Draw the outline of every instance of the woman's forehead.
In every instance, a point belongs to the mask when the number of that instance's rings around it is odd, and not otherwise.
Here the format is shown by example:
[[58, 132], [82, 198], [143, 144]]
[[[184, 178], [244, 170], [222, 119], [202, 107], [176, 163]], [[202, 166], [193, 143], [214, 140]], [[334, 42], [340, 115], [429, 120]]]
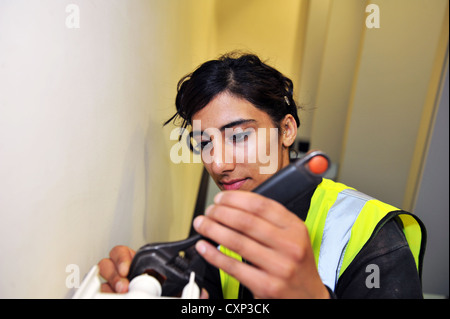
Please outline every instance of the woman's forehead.
[[256, 123], [264, 122], [270, 119], [269, 115], [265, 112], [257, 108], [251, 103], [244, 99], [236, 97], [228, 93], [222, 93], [218, 95], [202, 109], [195, 113], [192, 117], [192, 121], [200, 121], [201, 130], [214, 127], [220, 129], [224, 127], [230, 126], [230, 123], [238, 123], [238, 124], [251, 122]]

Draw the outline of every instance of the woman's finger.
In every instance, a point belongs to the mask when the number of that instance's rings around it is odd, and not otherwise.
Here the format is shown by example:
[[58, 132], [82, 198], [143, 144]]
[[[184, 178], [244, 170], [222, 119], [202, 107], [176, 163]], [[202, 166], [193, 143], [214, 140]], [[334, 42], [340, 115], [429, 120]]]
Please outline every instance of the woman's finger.
[[293, 220], [298, 218], [296, 215], [289, 211], [282, 205], [274, 200], [268, 198], [253, 192], [234, 190], [236, 191], [223, 191], [217, 194], [214, 200], [214, 204], [223, 205], [238, 209], [245, 209], [245, 211], [256, 215], [281, 228], [287, 227], [291, 224]]
[[265, 272], [253, 266], [237, 260], [222, 253], [215, 247], [206, 241], [201, 240], [196, 243], [196, 250], [211, 264], [219, 268], [238, 280], [242, 284], [251, 290], [255, 294], [255, 297], [266, 298], [275, 297], [278, 292], [274, 287], [279, 286], [275, 283], [279, 282], [272, 276], [270, 276]]
[[122, 277], [126, 277], [128, 274], [131, 263], [133, 258], [135, 254], [135, 251], [126, 246], [115, 246], [110, 252], [110, 257], [116, 268], [118, 274]]
[[231, 207], [222, 205], [212, 205], [206, 210], [205, 215], [221, 224], [226, 226], [257, 241], [263, 245], [269, 247], [274, 248], [278, 245], [278, 241], [281, 237], [283, 230], [272, 224], [266, 220], [254, 214]]
[[[116, 292], [121, 293], [128, 291], [128, 287], [129, 283], [126, 278], [120, 276], [116, 269], [116, 267], [111, 259], [104, 258], [98, 263], [99, 271], [100, 276], [104, 278], [107, 282], [110, 288]], [[105, 286], [101, 288], [107, 289], [107, 287]]]
[[198, 216], [194, 222], [194, 226], [198, 233], [217, 242], [240, 255], [247, 260], [253, 265], [259, 268], [263, 269], [269, 273], [276, 273], [283, 269], [286, 264], [284, 258], [280, 257], [280, 253], [268, 247], [267, 247], [236, 231], [224, 226], [205, 216]]

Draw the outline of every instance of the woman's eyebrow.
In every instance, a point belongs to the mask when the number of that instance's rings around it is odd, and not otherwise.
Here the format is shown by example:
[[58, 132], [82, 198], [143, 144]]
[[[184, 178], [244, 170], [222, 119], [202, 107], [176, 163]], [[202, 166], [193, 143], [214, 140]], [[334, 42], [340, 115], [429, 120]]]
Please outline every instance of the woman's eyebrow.
[[[224, 125], [219, 128], [219, 129], [222, 133], [225, 129], [234, 127], [239, 125], [249, 123], [253, 123], [257, 121], [253, 119], [239, 119], [234, 121], [233, 121]], [[192, 134], [193, 137], [198, 136], [203, 136], [204, 132], [205, 131], [194, 131]]]
[[227, 128], [229, 128], [237, 126], [243, 124], [254, 122], [256, 122], [256, 120], [252, 119], [238, 119], [240, 120], [233, 121], [222, 126], [221, 126], [219, 130], [222, 131], [223, 131]]

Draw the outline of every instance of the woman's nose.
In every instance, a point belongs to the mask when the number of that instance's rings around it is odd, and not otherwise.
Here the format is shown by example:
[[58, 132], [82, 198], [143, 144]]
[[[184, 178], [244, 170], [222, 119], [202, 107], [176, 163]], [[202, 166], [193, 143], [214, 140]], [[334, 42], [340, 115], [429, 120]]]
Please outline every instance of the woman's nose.
[[233, 149], [229, 147], [225, 147], [222, 142], [222, 145], [216, 145], [212, 151], [211, 158], [211, 169], [214, 174], [221, 175], [227, 172], [233, 171], [235, 167], [235, 161]]

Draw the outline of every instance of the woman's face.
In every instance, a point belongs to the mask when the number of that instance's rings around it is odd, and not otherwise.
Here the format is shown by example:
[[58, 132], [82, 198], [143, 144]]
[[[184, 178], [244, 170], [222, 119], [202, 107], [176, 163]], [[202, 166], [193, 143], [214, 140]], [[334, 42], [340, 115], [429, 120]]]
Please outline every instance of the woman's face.
[[229, 93], [225, 92], [218, 95], [207, 105], [192, 116], [193, 130], [193, 138], [195, 142], [201, 145], [203, 163], [208, 172], [221, 190], [252, 190], [279, 170], [289, 164], [289, 152], [288, 148], [294, 141], [297, 131], [297, 127], [295, 121], [291, 115], [287, 115], [280, 124], [282, 132], [278, 130], [267, 113], [257, 108], [247, 100], [235, 97]]

